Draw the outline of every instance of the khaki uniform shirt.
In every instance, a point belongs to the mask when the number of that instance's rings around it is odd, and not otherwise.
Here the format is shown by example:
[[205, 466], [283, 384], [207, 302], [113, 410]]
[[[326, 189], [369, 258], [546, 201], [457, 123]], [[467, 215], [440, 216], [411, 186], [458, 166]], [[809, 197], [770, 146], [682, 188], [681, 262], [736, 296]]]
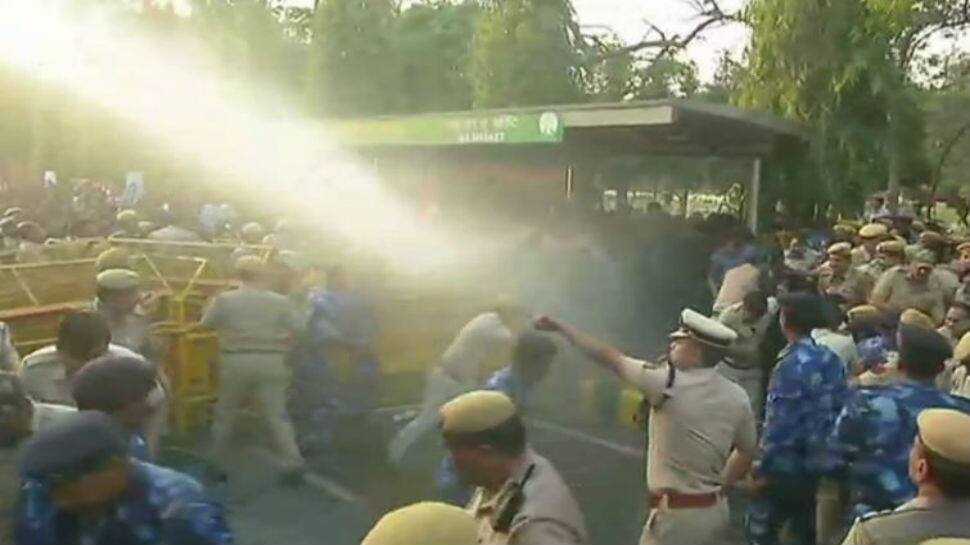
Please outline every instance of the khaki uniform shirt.
[[220, 347], [223, 352], [250, 353], [285, 353], [288, 349], [293, 336], [301, 330], [303, 326], [297, 311], [286, 297], [271, 291], [244, 285], [237, 289], [224, 292], [215, 297], [201, 321], [201, 325], [215, 329], [219, 337]]
[[716, 492], [721, 489], [721, 473], [733, 448], [750, 453], [755, 452], [757, 442], [754, 416], [748, 397], [742, 388], [712, 368], [705, 368], [676, 371], [673, 385], [668, 388], [669, 366], [652, 364], [632, 358], [626, 358], [618, 371], [625, 380], [639, 388], [653, 408], [648, 430], [647, 483], [652, 492], [667, 491], [688, 494], [700, 494]]
[[930, 539], [940, 537], [959, 538], [970, 539], [970, 501], [954, 502], [932, 508], [920, 507], [918, 499], [907, 503], [894, 510], [873, 513], [857, 520], [842, 545], [916, 545]]
[[743, 303], [737, 303], [728, 307], [720, 314], [719, 321], [737, 333], [738, 337], [730, 348], [729, 352], [733, 360], [733, 367], [751, 369], [760, 367], [760, 352], [759, 347], [765, 335], [773, 320], [777, 319], [776, 306], [772, 300], [765, 315], [753, 322], [744, 321]]
[[103, 316], [107, 322], [111, 337], [112, 343], [126, 348], [143, 356], [153, 361], [157, 354], [156, 343], [151, 330], [151, 319], [139, 308], [134, 311], [119, 315], [109, 311], [96, 299], [91, 308]]
[[[55, 346], [51, 345], [33, 352], [24, 358], [20, 374], [25, 391], [33, 400], [38, 402], [72, 406], [75, 404], [71, 391], [70, 378], [67, 373], [64, 356], [57, 351]], [[123, 347], [113, 344], [108, 347], [107, 353], [114, 356], [138, 357], [135, 353]]]
[[[549, 461], [528, 449], [522, 464], [505, 485], [495, 494], [478, 487], [470, 502], [468, 509], [479, 524], [479, 543], [485, 545], [583, 545], [588, 541], [584, 520], [577, 503], [564, 481]], [[520, 486], [525, 499], [511, 521], [508, 532], [494, 527]]]
[[868, 275], [855, 269], [851, 268], [842, 275], [835, 275], [829, 268], [824, 267], [819, 276], [818, 285], [819, 292], [824, 295], [838, 295], [844, 298], [850, 307], [858, 306], [866, 302], [872, 289], [872, 281]]
[[851, 256], [851, 262], [853, 267], [859, 267], [869, 263], [875, 258], [874, 254], [870, 254], [869, 250], [864, 245], [860, 245], [852, 249]]
[[937, 324], [942, 323], [945, 313], [945, 298], [944, 289], [936, 275], [931, 275], [925, 284], [916, 283], [910, 279], [907, 268], [902, 266], [897, 266], [886, 271], [880, 278], [872, 292], [870, 302], [879, 308], [897, 311], [903, 311], [909, 308], [920, 310], [930, 316]]
[[958, 276], [950, 269], [944, 266], [939, 266], [934, 270], [933, 274], [938, 280], [943, 289], [945, 303], [947, 307], [955, 300], [956, 293], [962, 285]]
[[970, 372], [966, 365], [958, 365], [953, 368], [951, 378], [950, 386], [949, 390], [951, 394], [961, 396], [966, 398], [970, 398]]

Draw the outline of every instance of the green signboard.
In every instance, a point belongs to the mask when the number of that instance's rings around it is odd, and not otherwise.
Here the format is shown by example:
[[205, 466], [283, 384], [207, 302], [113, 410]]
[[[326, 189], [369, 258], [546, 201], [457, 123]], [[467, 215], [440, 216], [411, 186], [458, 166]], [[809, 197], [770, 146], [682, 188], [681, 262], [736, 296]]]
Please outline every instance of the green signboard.
[[558, 114], [551, 112], [532, 114], [501, 114], [454, 116], [426, 116], [392, 119], [352, 120], [339, 123], [336, 127], [336, 133], [341, 143], [353, 146], [429, 146], [558, 143], [563, 141], [563, 127]]

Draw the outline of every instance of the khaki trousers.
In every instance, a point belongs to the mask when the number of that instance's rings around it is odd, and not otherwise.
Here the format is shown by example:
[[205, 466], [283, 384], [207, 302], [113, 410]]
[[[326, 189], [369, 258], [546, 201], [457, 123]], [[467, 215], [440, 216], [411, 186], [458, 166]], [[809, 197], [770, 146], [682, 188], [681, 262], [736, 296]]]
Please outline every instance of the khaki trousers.
[[658, 507], [651, 510], [640, 540], [640, 545], [712, 545], [725, 543], [729, 525], [728, 502], [721, 497], [716, 504], [710, 507], [702, 508], [668, 509], [663, 502]]
[[224, 354], [221, 361], [219, 398], [215, 408], [213, 427], [213, 445], [218, 457], [227, 453], [234, 423], [243, 404], [251, 395], [255, 398], [259, 415], [267, 424], [272, 434], [275, 445], [284, 458], [283, 464], [290, 467], [302, 467], [303, 459], [296, 444], [294, 430], [286, 410], [286, 393], [290, 377], [290, 373], [284, 362], [284, 355], [269, 353]]

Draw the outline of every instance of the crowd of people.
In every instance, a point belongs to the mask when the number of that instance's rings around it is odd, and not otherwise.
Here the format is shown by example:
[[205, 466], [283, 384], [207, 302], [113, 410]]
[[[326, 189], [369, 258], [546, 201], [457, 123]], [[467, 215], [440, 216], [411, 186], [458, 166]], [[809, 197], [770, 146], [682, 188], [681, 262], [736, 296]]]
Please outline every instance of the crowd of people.
[[[937, 537], [970, 539], [970, 319], [970, 243], [908, 217], [883, 216], [863, 225], [844, 223], [812, 230], [777, 232], [758, 240], [730, 218], [673, 219], [655, 210], [647, 222], [654, 245], [617, 235], [627, 223], [616, 219], [598, 238], [585, 236], [577, 223], [558, 222], [515, 247], [521, 295], [502, 299], [467, 322], [428, 370], [421, 407], [387, 444], [387, 461], [402, 472], [422, 437], [439, 437], [447, 451], [435, 473], [436, 498], [386, 514], [362, 541], [364, 545], [587, 544], [590, 537], [579, 502], [552, 462], [531, 447], [525, 422], [532, 395], [557, 361], [578, 354], [611, 375], [613, 397], [622, 386], [642, 393], [647, 442], [645, 489], [650, 501], [640, 543], [681, 545], [725, 543], [735, 515], [743, 512], [746, 540], [753, 544], [913, 544]], [[307, 241], [283, 221], [271, 232], [256, 222], [242, 223], [232, 207], [208, 205], [190, 222], [166, 208], [152, 213], [106, 205], [90, 186], [76, 199], [76, 217], [52, 240], [43, 211], [11, 207], [0, 222], [5, 245], [17, 263], [44, 261], [51, 247], [73, 242], [97, 259], [96, 301], [63, 317], [55, 344], [19, 357], [10, 328], [0, 326], [0, 519], [17, 545], [224, 544], [235, 540], [224, 510], [195, 478], [163, 465], [160, 456], [172, 394], [160, 346], [150, 327], [159, 301], [147, 293], [127, 251], [89, 242], [114, 237], [176, 242], [230, 241], [237, 286], [211, 298], [195, 328], [214, 331], [220, 343], [219, 387], [208, 450], [215, 464], [230, 457], [233, 428], [246, 398], [253, 397], [279, 455], [281, 483], [294, 486], [304, 480], [308, 459], [332, 449], [336, 409], [369, 413], [377, 406], [381, 365], [376, 346], [379, 326], [372, 303], [345, 267], [331, 266], [322, 277], [299, 247]], [[325, 355], [329, 346], [350, 353], [354, 378], [340, 386]], [[669, 347], [659, 359], [629, 356], [657, 348], [637, 336], [659, 336], [661, 326]], [[552, 263], [567, 279], [556, 293], [538, 290]], [[487, 375], [486, 363], [509, 348], [509, 365]], [[568, 305], [552, 301], [566, 291], [579, 292]], [[275, 248], [268, 261], [256, 245]]]

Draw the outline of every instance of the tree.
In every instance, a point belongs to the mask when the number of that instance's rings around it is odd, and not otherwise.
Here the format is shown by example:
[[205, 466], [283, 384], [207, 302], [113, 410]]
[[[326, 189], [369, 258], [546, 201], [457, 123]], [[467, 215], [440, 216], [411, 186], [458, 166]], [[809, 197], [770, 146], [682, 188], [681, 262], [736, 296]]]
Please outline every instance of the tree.
[[[865, 195], [880, 187], [888, 175], [886, 158], [891, 150], [901, 153], [907, 148], [889, 145], [890, 111], [895, 113], [894, 122], [906, 127], [916, 139], [922, 132], [917, 110], [896, 65], [891, 60], [891, 43], [885, 35], [873, 29], [873, 16], [866, 5], [854, 0], [829, 0], [825, 2], [804, 2], [796, 0], [753, 0], [744, 16], [752, 28], [752, 40], [746, 54], [747, 65], [737, 101], [740, 105], [764, 109], [801, 122], [813, 131], [809, 152], [799, 161], [776, 170], [775, 190], [786, 185], [789, 210], [807, 212], [820, 203], [833, 202], [838, 209], [849, 211], [859, 208]], [[899, 160], [900, 167], [916, 171], [920, 147], [908, 148], [910, 157]]]
[[648, 62], [637, 73], [638, 87], [633, 95], [639, 99], [687, 98], [696, 94], [700, 87], [696, 64], [692, 61], [683, 61], [670, 54], [666, 54], [655, 58]]
[[932, 159], [931, 191], [935, 194], [940, 189], [949, 192], [970, 185], [970, 54], [965, 53], [948, 59], [933, 88], [923, 92], [922, 102], [927, 113], [927, 155]]
[[379, 114], [394, 111], [399, 94], [396, 88], [399, 75], [393, 47], [393, 34], [396, 6], [389, 0], [321, 0], [313, 20], [312, 39], [308, 69], [306, 96], [309, 107], [316, 113], [339, 116], [353, 116]]
[[397, 88], [400, 97], [399, 110], [406, 113], [432, 111], [462, 110], [471, 108], [473, 101], [473, 83], [469, 72], [472, 50], [472, 42], [480, 9], [476, 1], [464, 1], [457, 4], [443, 0], [432, 0], [424, 4], [415, 4], [402, 12], [395, 22], [394, 47], [400, 61], [400, 83]]
[[569, 0], [489, 0], [477, 26], [470, 70], [474, 85], [474, 105], [481, 108], [519, 106], [569, 102], [577, 100], [582, 94], [578, 67], [581, 55], [582, 37], [576, 33], [575, 15]]

